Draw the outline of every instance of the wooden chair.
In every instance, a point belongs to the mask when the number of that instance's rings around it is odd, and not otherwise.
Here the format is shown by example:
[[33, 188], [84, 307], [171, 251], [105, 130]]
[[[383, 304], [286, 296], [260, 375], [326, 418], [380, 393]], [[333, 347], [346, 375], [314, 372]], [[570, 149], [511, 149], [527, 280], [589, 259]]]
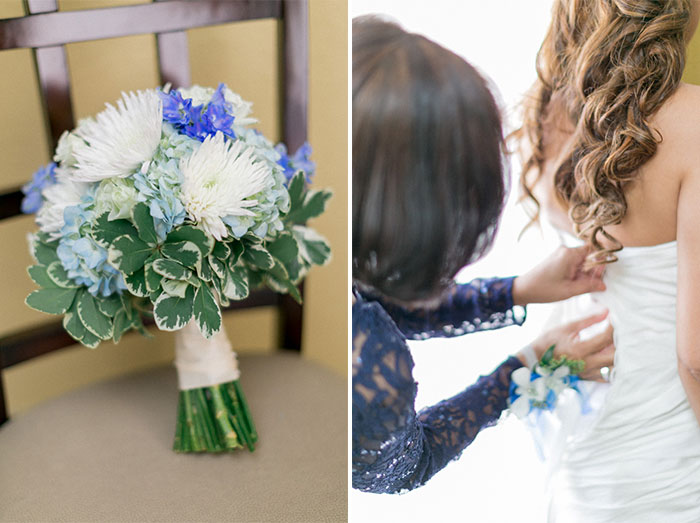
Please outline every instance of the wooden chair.
[[[343, 380], [300, 358], [302, 309], [287, 297], [263, 289], [232, 305], [229, 310], [272, 305], [279, 309], [279, 347], [295, 350], [242, 359], [242, 381], [262, 437], [254, 454], [236, 453], [232, 456], [178, 456], [169, 449], [175, 414], [176, 387], [173, 369], [161, 369], [92, 386], [42, 404], [0, 429], [0, 519], [119, 520], [344, 520], [346, 508], [346, 399]], [[75, 127], [64, 44], [122, 36], [155, 33], [161, 82], [177, 87], [190, 85], [186, 29], [264, 18], [283, 20], [284, 97], [283, 139], [293, 151], [306, 140], [308, 92], [308, 8], [306, 0], [164, 0], [146, 4], [59, 13], [56, 0], [26, 0], [27, 16], [0, 20], [0, 50], [32, 48], [53, 148], [62, 132]], [[3, 369], [75, 343], [63, 330], [60, 322], [51, 322], [0, 338], [0, 425], [8, 420], [2, 381]], [[0, 220], [19, 215], [22, 192], [18, 189], [0, 194]], [[78, 484], [91, 493], [90, 501], [75, 488]], [[112, 475], [116, 467], [121, 473], [119, 482]]]

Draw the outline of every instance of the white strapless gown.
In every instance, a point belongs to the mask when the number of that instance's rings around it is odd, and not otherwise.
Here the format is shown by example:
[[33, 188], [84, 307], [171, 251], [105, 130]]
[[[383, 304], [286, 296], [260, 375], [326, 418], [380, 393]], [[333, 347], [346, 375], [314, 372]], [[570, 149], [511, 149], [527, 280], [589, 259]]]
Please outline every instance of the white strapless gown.
[[[618, 253], [619, 261], [608, 266], [605, 275], [606, 291], [593, 296], [593, 300], [609, 309], [616, 344], [615, 367], [610, 384], [585, 383], [592, 409], [588, 414], [582, 414], [579, 400], [573, 392], [562, 398], [556, 410], [541, 417], [534, 431], [547, 460], [550, 475], [548, 522], [556, 523], [700, 523], [700, 426], [688, 402], [677, 371], [676, 340], [676, 308], [677, 264], [676, 241], [651, 247], [628, 247]], [[559, 320], [575, 319], [592, 312], [582, 306], [583, 298], [566, 301], [560, 308]]]

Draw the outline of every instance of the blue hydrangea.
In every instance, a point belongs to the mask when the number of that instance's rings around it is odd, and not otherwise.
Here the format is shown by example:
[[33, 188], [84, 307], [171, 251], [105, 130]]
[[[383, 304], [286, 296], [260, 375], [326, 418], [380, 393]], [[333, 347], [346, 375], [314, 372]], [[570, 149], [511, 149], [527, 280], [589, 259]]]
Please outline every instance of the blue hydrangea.
[[151, 162], [140, 172], [134, 175], [134, 187], [138, 190], [140, 200], [145, 202], [149, 205], [150, 213], [154, 220], [157, 234], [162, 240], [175, 227], [183, 223], [186, 217], [186, 211], [180, 198], [183, 175], [179, 168], [179, 160], [185, 156], [189, 156], [198, 144], [195, 140], [184, 135], [177, 133], [173, 127], [166, 125], [163, 130], [163, 136]]
[[233, 128], [234, 117], [231, 113], [233, 109], [231, 104], [226, 101], [224, 94], [225, 84], [220, 83], [208, 104], [194, 105], [192, 99], [185, 99], [178, 90], [172, 90], [168, 93], [157, 91], [163, 102], [163, 120], [172, 125], [178, 132], [202, 142], [208, 136], [213, 136], [220, 131], [226, 136], [232, 139], [236, 138]]
[[116, 292], [121, 293], [126, 288], [122, 275], [108, 263], [106, 249], [95, 242], [87, 232], [90, 228], [90, 223], [94, 216], [94, 211], [90, 209], [92, 202], [86, 199], [84, 203], [74, 206], [67, 207], [64, 212], [65, 224], [61, 231], [62, 236], [57, 247], [57, 254], [62, 265], [67, 272], [69, 277], [78, 284], [86, 286], [88, 291], [94, 296], [110, 296]]
[[279, 153], [280, 157], [278, 163], [284, 170], [284, 174], [288, 183], [294, 175], [300, 170], [304, 172], [307, 183], [311, 183], [311, 179], [316, 169], [316, 164], [310, 160], [312, 149], [309, 143], [305, 142], [295, 153], [293, 156], [289, 156], [286, 147], [282, 142], [276, 145], [275, 150]]
[[22, 187], [22, 192], [26, 195], [22, 201], [21, 206], [22, 212], [26, 214], [32, 214], [37, 212], [41, 207], [43, 202], [41, 194], [42, 190], [46, 187], [52, 185], [56, 182], [55, 172], [56, 164], [52, 162], [36, 171], [33, 175], [33, 179]]

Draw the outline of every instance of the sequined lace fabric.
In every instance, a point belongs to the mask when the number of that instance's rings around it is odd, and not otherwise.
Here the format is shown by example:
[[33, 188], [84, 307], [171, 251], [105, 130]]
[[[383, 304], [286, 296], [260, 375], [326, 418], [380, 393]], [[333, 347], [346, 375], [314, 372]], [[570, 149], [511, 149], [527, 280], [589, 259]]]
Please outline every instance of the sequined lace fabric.
[[489, 375], [480, 377], [478, 381], [457, 395], [416, 413], [414, 405], [418, 387], [411, 372], [414, 364], [405, 339], [425, 339], [433, 337], [447, 337], [523, 323], [525, 319], [524, 308], [521, 314], [515, 312], [512, 301], [512, 278], [475, 280], [467, 284], [455, 285], [437, 308], [409, 310], [382, 300], [377, 296], [355, 290], [356, 301], [352, 313], [353, 333], [352, 488], [375, 493], [393, 493], [413, 489], [421, 485], [460, 454], [474, 439], [481, 429], [495, 423], [506, 406], [511, 372], [523, 364], [516, 358], [511, 356]]

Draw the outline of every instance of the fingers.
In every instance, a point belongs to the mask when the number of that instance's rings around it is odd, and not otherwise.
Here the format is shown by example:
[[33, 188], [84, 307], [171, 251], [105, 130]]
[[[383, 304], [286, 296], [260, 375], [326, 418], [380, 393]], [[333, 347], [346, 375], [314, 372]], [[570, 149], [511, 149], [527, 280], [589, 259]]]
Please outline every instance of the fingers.
[[585, 366], [584, 370], [599, 374], [602, 367], [612, 367], [614, 360], [614, 346], [611, 344], [585, 358], [584, 357]]
[[572, 283], [574, 295], [583, 294], [590, 292], [601, 292], [606, 290], [606, 287], [602, 279], [599, 277], [589, 275], [585, 275], [574, 280]]
[[604, 349], [608, 346], [613, 346], [613, 328], [610, 323], [603, 332], [589, 339], [580, 342], [578, 347], [585, 360], [585, 357], [598, 352]]
[[[592, 371], [585, 371], [579, 375], [580, 378], [587, 381], [593, 381], [601, 383], [609, 383], [611, 380], [603, 378], [599, 369]], [[611, 373], [614, 367], [610, 366], [610, 371]]]
[[608, 314], [608, 310], [607, 309], [601, 312], [581, 319], [570, 323], [567, 326], [567, 330], [573, 334], [578, 335], [580, 331], [591, 326], [601, 322], [607, 318]]

